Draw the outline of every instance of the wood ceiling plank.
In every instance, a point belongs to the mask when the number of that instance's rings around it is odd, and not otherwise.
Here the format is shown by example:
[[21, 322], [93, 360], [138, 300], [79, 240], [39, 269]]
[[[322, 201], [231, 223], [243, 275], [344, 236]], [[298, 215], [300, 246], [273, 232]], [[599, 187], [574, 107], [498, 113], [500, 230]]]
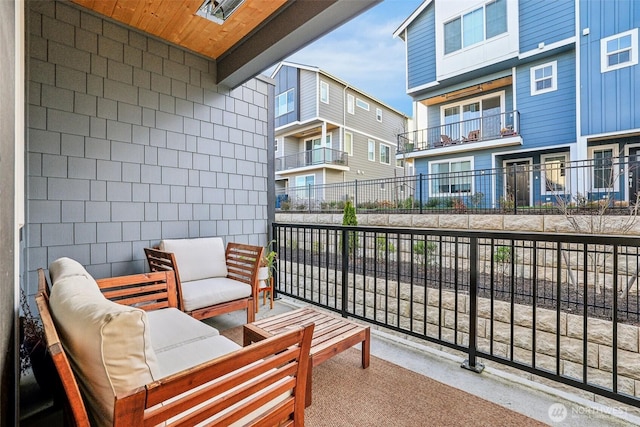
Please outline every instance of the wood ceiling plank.
[[96, 1], [93, 6], [93, 10], [106, 16], [111, 17], [118, 2], [118, 0], [106, 0], [102, 1]]
[[143, 5], [139, 5], [133, 13], [130, 20], [130, 25], [134, 27], [142, 30], [142, 23], [144, 19], [154, 13], [158, 6], [159, 2], [151, 0], [146, 0]]
[[247, 0], [221, 25], [195, 15], [203, 0], [71, 0], [77, 4], [130, 26], [209, 57], [217, 58], [229, 50], [264, 22], [288, 0]]
[[159, 36], [167, 40], [182, 41], [180, 36], [186, 27], [197, 25], [198, 21], [195, 21], [197, 9], [197, 4], [195, 8], [191, 7], [194, 3], [191, 1], [184, 1], [183, 4], [176, 8], [170, 21], [165, 26], [160, 33]]
[[118, 1], [111, 16], [114, 19], [118, 21], [126, 24], [131, 26], [131, 21], [133, 16], [138, 9], [142, 9], [145, 2], [139, 1], [126, 0], [128, 1]]

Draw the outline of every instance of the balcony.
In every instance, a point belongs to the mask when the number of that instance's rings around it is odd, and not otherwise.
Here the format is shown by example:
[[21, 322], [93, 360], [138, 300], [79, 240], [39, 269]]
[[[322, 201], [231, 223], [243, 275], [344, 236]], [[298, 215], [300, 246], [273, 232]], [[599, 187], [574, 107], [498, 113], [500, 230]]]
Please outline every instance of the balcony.
[[309, 150], [286, 156], [276, 159], [276, 172], [282, 173], [298, 171], [302, 168], [309, 169], [313, 169], [321, 167], [329, 167], [341, 170], [347, 170], [348, 162], [348, 156], [346, 152], [329, 148], [318, 148]]
[[420, 155], [432, 155], [481, 149], [491, 147], [522, 144], [522, 139], [520, 135], [519, 111], [511, 111], [495, 115], [491, 115], [460, 121], [408, 132], [398, 135], [398, 154], [405, 154], [420, 153]]

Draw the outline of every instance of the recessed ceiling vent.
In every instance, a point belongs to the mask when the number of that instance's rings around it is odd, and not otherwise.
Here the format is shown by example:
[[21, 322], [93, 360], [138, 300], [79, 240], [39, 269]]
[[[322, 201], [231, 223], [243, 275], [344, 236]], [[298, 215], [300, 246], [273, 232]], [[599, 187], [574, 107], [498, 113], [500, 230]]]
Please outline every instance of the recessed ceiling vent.
[[222, 25], [228, 18], [245, 0], [205, 0], [204, 2], [198, 10], [196, 14], [199, 16], [203, 17], [216, 23]]

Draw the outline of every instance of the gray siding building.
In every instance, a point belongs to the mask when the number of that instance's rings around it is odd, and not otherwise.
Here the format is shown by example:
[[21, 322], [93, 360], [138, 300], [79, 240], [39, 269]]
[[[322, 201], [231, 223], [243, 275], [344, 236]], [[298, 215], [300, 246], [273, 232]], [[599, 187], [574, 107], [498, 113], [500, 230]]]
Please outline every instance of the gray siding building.
[[[404, 176], [407, 172], [402, 163], [396, 161], [397, 135], [406, 132], [408, 119], [405, 115], [345, 82], [315, 67], [285, 62], [281, 62], [272, 74], [275, 84], [275, 171], [276, 193], [283, 199], [296, 203], [296, 199], [304, 199], [309, 196], [306, 189], [310, 185], [339, 183], [358, 180]], [[313, 199], [322, 200], [324, 195], [315, 193]]]

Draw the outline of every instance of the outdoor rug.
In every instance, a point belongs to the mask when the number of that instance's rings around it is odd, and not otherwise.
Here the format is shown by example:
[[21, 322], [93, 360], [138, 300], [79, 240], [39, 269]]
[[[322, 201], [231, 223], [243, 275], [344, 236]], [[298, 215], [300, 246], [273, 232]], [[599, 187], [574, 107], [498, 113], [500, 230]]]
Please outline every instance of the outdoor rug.
[[[312, 405], [305, 410], [305, 425], [311, 427], [344, 427], [457, 426], [544, 426], [545, 424], [486, 400], [373, 356], [368, 369], [361, 369], [361, 355], [359, 350], [353, 348], [335, 356], [314, 368], [313, 373]], [[242, 345], [242, 327], [235, 327], [220, 333]]]

